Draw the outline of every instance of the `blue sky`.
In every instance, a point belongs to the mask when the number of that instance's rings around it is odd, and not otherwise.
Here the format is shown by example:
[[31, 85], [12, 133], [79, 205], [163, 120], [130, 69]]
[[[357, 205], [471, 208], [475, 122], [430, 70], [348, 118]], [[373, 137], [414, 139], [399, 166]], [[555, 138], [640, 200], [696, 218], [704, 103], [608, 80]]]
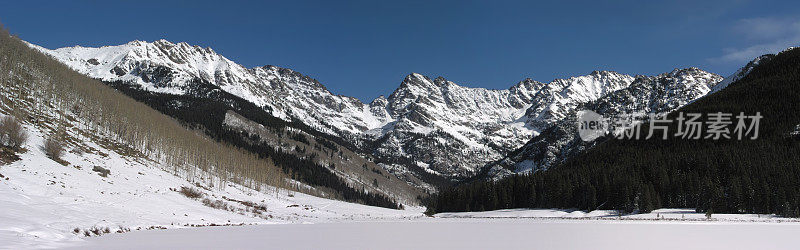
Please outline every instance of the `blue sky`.
[[677, 68], [694, 66], [726, 76], [755, 56], [800, 43], [800, 1], [743, 1], [570, 1], [530, 2], [480, 1], [280, 1], [263, 3], [228, 1], [113, 1], [27, 1], [3, 2], [0, 8], [0, 21], [13, 33], [28, 41], [49, 48], [79, 45], [86, 46], [118, 45], [135, 39], [150, 41], [164, 39], [208, 47], [247, 67], [274, 65], [291, 68], [317, 79], [337, 94], [354, 96], [367, 102], [381, 94], [388, 95], [409, 72], [418, 72], [432, 77], [441, 76], [465, 86], [504, 89], [525, 78], [543, 81], [589, 73], [594, 70], [612, 70], [629, 74], [657, 74]]

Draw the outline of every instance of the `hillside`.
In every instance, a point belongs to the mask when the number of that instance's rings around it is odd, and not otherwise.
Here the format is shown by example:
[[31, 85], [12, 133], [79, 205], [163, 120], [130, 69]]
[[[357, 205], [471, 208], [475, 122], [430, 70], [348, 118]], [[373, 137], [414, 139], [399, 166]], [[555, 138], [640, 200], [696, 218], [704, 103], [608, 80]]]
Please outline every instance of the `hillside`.
[[[796, 101], [800, 96], [800, 50], [790, 49], [754, 66], [747, 75], [725, 88], [689, 104], [670, 114], [668, 118], [674, 120], [679, 112], [708, 114], [717, 112], [753, 115], [760, 111], [762, 118], [757, 139], [688, 140], [671, 137], [667, 140], [637, 140], [597, 139], [604, 142], [580, 155], [547, 170], [527, 175], [515, 176], [499, 182], [477, 182], [440, 193], [430, 204], [434, 211], [476, 211], [518, 207], [544, 207], [577, 208], [585, 210], [612, 209], [628, 212], [646, 212], [658, 208], [696, 207], [698, 211], [713, 213], [770, 213], [793, 217], [800, 216], [800, 195], [796, 191], [800, 189], [800, 157], [797, 133], [800, 122], [800, 106]], [[668, 131], [677, 131], [676, 123], [672, 123]], [[648, 131], [648, 125], [644, 124], [641, 131]], [[704, 115], [703, 122], [709, 122]]]
[[[417, 196], [424, 194], [419, 188], [411, 187], [408, 183], [422, 183], [412, 178], [401, 181], [362, 156], [351, 152], [347, 156], [339, 148], [353, 148], [348, 142], [310, 128], [304, 123], [288, 121], [272, 115], [273, 108], [265, 106], [263, 100], [273, 100], [263, 89], [260, 93], [250, 78], [244, 78], [244, 69], [210, 50], [162, 41], [150, 44], [137, 41], [125, 45], [92, 49], [79, 47], [60, 51], [69, 55], [91, 56], [95, 59], [80, 61], [95, 66], [92, 74], [110, 86], [128, 96], [178, 120], [181, 124], [205, 133], [212, 138], [246, 150], [271, 163], [293, 178], [322, 189], [316, 194], [344, 200], [388, 207], [396, 207], [394, 200], [399, 200], [408, 204], [418, 202]], [[309, 138], [316, 138], [315, 142], [325, 141], [329, 146], [327, 153], [319, 144], [282, 148], [277, 145], [250, 145], [247, 136], [240, 136], [222, 125], [227, 110], [233, 110], [248, 119], [270, 128], [286, 143], [308, 142]], [[289, 71], [273, 68], [275, 74], [285, 74], [284, 76], [317, 88], [322, 86], [308, 82], [310, 78]], [[223, 69], [225, 77], [208, 78], [208, 73]], [[133, 71], [118, 79], [109, 77], [118, 75], [110, 74], [122, 70]], [[71, 68], [86, 73], [75, 66], [75, 61], [61, 61]], [[330, 171], [336, 166], [335, 161], [339, 161], [339, 171]], [[293, 129], [303, 130], [305, 134], [295, 134]], [[27, 44], [39, 51], [48, 52], [42, 48]], [[261, 73], [246, 71], [248, 76]], [[108, 61], [119, 63], [109, 66]], [[364, 171], [373, 168], [380, 171]], [[133, 75], [140, 77], [133, 80]], [[344, 144], [351, 147], [335, 145]], [[245, 100], [241, 96], [250, 98]]]
[[[47, 157], [40, 148], [46, 136], [44, 132], [31, 125], [26, 125], [25, 129], [30, 136], [18, 161], [0, 166], [0, 220], [3, 224], [0, 228], [0, 248], [17, 249], [61, 248], [84, 244], [98, 235], [125, 233], [139, 231], [231, 225], [327, 223], [332, 222], [414, 218], [420, 216], [420, 209], [395, 210], [321, 198], [290, 190], [264, 186], [260, 191], [233, 183], [211, 187], [197, 179], [191, 181], [177, 175], [161, 162], [119, 154], [114, 147], [88, 142], [87, 146], [94, 148], [97, 152], [66, 152], [62, 158], [68, 165], [63, 165]], [[190, 198], [179, 192], [184, 187], [197, 189], [201, 194], [199, 198]], [[107, 169], [111, 172], [105, 176], [94, 170], [95, 166]]]
[[[133, 41], [122, 45], [91, 48], [81, 46], [51, 49], [30, 45], [90, 77], [101, 80], [165, 113], [175, 114], [160, 107], [189, 110], [196, 107], [170, 102], [169, 98], [180, 100], [189, 99], [217, 102], [218, 96], [226, 96], [225, 100], [235, 100], [235, 105], [226, 104], [228, 109], [248, 108], [236, 112], [265, 126], [281, 123], [314, 136], [323, 138], [355, 153], [354, 157], [375, 165], [418, 189], [433, 193], [438, 188], [474, 176], [488, 164], [503, 159], [540, 133], [568, 117], [581, 105], [627, 88], [636, 80], [655, 78], [660, 76], [631, 76], [610, 71], [595, 71], [585, 75], [543, 82], [525, 79], [505, 89], [489, 89], [465, 87], [442, 77], [432, 78], [416, 73], [408, 74], [388, 97], [381, 96], [368, 103], [352, 98], [331, 93], [317, 80], [293, 70], [274, 66], [246, 68], [209, 48], [159, 40], [153, 42]], [[718, 76], [701, 70], [694, 70], [678, 87], [694, 94], [684, 96], [678, 95], [670, 102], [685, 103], [705, 93], [722, 79]], [[202, 121], [204, 127], [213, 129], [221, 126], [219, 119], [225, 112], [215, 112], [213, 121]], [[521, 160], [504, 166], [507, 171], [515, 171], [515, 165], [526, 162]], [[349, 176], [369, 183], [374, 177]], [[161, 97], [155, 98], [142, 98], [146, 94]], [[519, 168], [529, 171], [533, 166]], [[136, 89], [136, 93], [124, 89]], [[354, 164], [343, 164], [352, 168]]]
[[[343, 220], [414, 216], [419, 212], [373, 207], [312, 196], [305, 193], [362, 203], [370, 203], [395, 208], [398, 203], [378, 193], [361, 189], [335, 178], [341, 186], [337, 189], [305, 184], [291, 179], [293, 173], [273, 160], [217, 140], [135, 100], [97, 80], [88, 78], [30, 47], [0, 28], [0, 96], [0, 119], [3, 127], [0, 137], [0, 221], [4, 222], [0, 232], [1, 247], [20, 248], [60, 247], [77, 242], [82, 237], [130, 231], [183, 227]], [[18, 124], [16, 132], [12, 133], [10, 124]], [[12, 137], [21, 133], [26, 136]]]
[[688, 68], [675, 70], [655, 76], [639, 76], [626, 88], [611, 92], [595, 100], [581, 103], [559, 120], [503, 159], [493, 164], [488, 165], [485, 170], [488, 177], [499, 178], [514, 173], [526, 173], [532, 171], [545, 170], [574, 156], [593, 146], [596, 142], [583, 142], [578, 136], [575, 118], [579, 110], [591, 110], [605, 116], [611, 116], [619, 114], [646, 113], [663, 113], [672, 111], [706, 95], [723, 83], [736, 77], [736, 74], [723, 81], [721, 77], [696, 68]]

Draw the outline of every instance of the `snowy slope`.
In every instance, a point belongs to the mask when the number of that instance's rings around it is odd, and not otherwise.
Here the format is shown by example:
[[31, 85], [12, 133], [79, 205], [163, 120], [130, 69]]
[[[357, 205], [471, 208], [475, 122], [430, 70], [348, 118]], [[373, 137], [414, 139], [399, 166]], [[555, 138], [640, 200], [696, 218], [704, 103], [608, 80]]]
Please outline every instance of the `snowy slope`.
[[410, 158], [420, 167], [443, 176], [467, 177], [489, 162], [499, 159], [531, 138], [542, 128], [561, 118], [580, 103], [595, 100], [606, 93], [628, 86], [634, 77], [607, 71], [596, 71], [589, 75], [555, 80], [547, 84], [527, 79], [505, 90], [493, 90], [463, 87], [440, 77], [433, 80], [420, 74], [412, 74], [406, 77], [398, 89], [389, 96], [386, 109], [395, 121], [379, 131], [369, 131], [380, 136], [380, 143], [374, 151], [376, 155]]
[[589, 75], [556, 80], [547, 85], [545, 89], [539, 92], [533, 98], [537, 103], [527, 110], [526, 115], [529, 124], [539, 130], [541, 130], [564, 118], [580, 104], [596, 100], [601, 97], [618, 90], [626, 88], [633, 82], [635, 78], [631, 76], [608, 71], [594, 71]]
[[[470, 177], [487, 164], [501, 159], [546, 129], [567, 117], [580, 105], [629, 87], [638, 78], [610, 71], [595, 71], [587, 75], [555, 80], [547, 83], [526, 79], [506, 89], [496, 90], [464, 87], [440, 77], [435, 79], [415, 73], [408, 75], [388, 97], [380, 96], [367, 105], [354, 98], [336, 95], [330, 92], [316, 80], [289, 69], [272, 66], [245, 68], [207, 48], [161, 40], [150, 43], [135, 41], [122, 45], [97, 48], [71, 47], [51, 50], [31, 45], [86, 75], [108, 81], [129, 81], [151, 91], [179, 94], [190, 94], [196, 79], [218, 86], [223, 90], [260, 106], [275, 116], [288, 120], [297, 120], [319, 131], [340, 137], [356, 147], [355, 151], [366, 152], [378, 159], [387, 170], [411, 183], [413, 179], [422, 179], [426, 175], [454, 178]], [[707, 78], [689, 79], [684, 84], [714, 85], [703, 81]]]
[[[609, 116], [621, 113], [659, 113], [668, 112], [679, 108], [697, 99], [714, 93], [745, 77], [755, 67], [762, 63], [771, 59], [774, 55], [768, 54], [757, 57], [728, 77], [723, 79], [719, 76], [696, 68], [678, 69], [656, 76], [640, 76], [627, 88], [616, 91], [594, 101], [582, 104], [580, 109], [589, 109], [604, 115]], [[555, 164], [579, 153], [594, 145], [582, 141], [578, 138], [573, 114], [565, 119], [557, 122], [521, 147], [501, 160], [486, 167], [488, 176], [498, 178], [517, 172], [546, 169]]]
[[[270, 188], [257, 191], [234, 184], [216, 188], [199, 187], [205, 198], [225, 204], [226, 210], [212, 208], [204, 205], [200, 199], [190, 199], [175, 191], [183, 187], [196, 187], [193, 183], [164, 170], [161, 164], [146, 159], [123, 156], [89, 141], [88, 146], [101, 149], [97, 152], [78, 153], [71, 147], [63, 158], [70, 165], [64, 166], [46, 157], [40, 147], [43, 143], [43, 133], [34, 127], [26, 126], [32, 138], [23, 146], [28, 152], [21, 154], [21, 160], [0, 167], [0, 206], [0, 248], [16, 249], [60, 247], [79, 244], [87, 238], [83, 235], [91, 227], [108, 228], [111, 232], [145, 230], [151, 227], [177, 228], [198, 225], [224, 225], [322, 222], [417, 217], [421, 216], [421, 209], [395, 210], [360, 205], [310, 196], [305, 194]], [[91, 170], [95, 165], [111, 170], [110, 176], [104, 177]], [[263, 206], [267, 209], [260, 210], [251, 205], [245, 205], [244, 201]]]
[[218, 86], [225, 91], [271, 111], [273, 115], [287, 120], [298, 119], [320, 131], [338, 135], [360, 132], [384, 124], [387, 117], [383, 114], [373, 114], [368, 106], [351, 97], [338, 96], [331, 93], [315, 80], [292, 70], [271, 66], [246, 68], [228, 59], [209, 48], [203, 48], [185, 43], [174, 43], [164, 40], [160, 40], [153, 42], [133, 41], [122, 45], [91, 48], [77, 46], [50, 50], [32, 44], [30, 45], [66, 64], [73, 69], [90, 77], [108, 81], [128, 81], [154, 92], [178, 94], [189, 94], [196, 79]]
[[373, 150], [373, 154], [387, 158], [411, 158], [419, 167], [423, 167], [432, 173], [448, 176], [466, 176], [477, 167], [482, 166], [488, 158], [496, 158], [507, 150], [519, 145], [536, 133], [519, 120], [530, 105], [530, 96], [544, 84], [529, 80], [523, 81], [507, 90], [493, 90], [463, 87], [439, 77], [433, 80], [416, 73], [406, 77], [398, 88], [386, 100], [385, 110], [391, 115], [393, 122], [379, 129], [368, 131], [368, 135], [373, 136], [379, 142]]
[[559, 120], [514, 152], [491, 167], [488, 173], [490, 177], [498, 178], [513, 173], [526, 172], [545, 169], [581, 152], [592, 146], [593, 142], [584, 142], [578, 137], [575, 119], [577, 110], [582, 109], [592, 110], [602, 115], [609, 116], [624, 113], [630, 114], [639, 113], [661, 113], [674, 110], [710, 93], [712, 88], [722, 81], [722, 77], [696, 68], [676, 69], [656, 76], [638, 76], [628, 87], [611, 92], [595, 100], [579, 104], [577, 108], [570, 109], [563, 119]]
[[772, 54], [767, 54], [758, 57], [754, 59], [747, 64], [743, 67], [739, 69], [733, 74], [727, 77], [721, 82], [712, 88], [711, 93], [716, 92], [728, 86], [732, 83], [744, 77], [749, 74], [752, 69], [760, 64], [769, 60], [775, 56]]

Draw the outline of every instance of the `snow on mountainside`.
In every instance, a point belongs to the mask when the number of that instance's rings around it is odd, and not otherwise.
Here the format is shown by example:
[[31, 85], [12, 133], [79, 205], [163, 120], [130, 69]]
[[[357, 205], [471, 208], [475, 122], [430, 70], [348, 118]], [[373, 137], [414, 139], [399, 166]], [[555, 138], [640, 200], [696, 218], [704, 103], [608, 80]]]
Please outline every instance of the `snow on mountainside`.
[[51, 50], [30, 44], [35, 48], [54, 57], [77, 71], [92, 77], [106, 81], [128, 81], [141, 85], [144, 89], [155, 92], [177, 94], [185, 94], [192, 89], [192, 79], [199, 79], [219, 87], [223, 90], [271, 111], [274, 116], [287, 120], [297, 119], [321, 131], [331, 134], [342, 136], [347, 133], [359, 133], [367, 129], [378, 127], [388, 118], [382, 114], [373, 114], [368, 106], [354, 98], [334, 95], [317, 81], [292, 70], [271, 66], [256, 67], [248, 69], [228, 59], [209, 48], [203, 48], [185, 43], [173, 43], [163, 40], [153, 42], [133, 41], [123, 45], [94, 48], [76, 46]]
[[[102, 145], [86, 141], [87, 145], [100, 151], [77, 153], [76, 149], [65, 153], [63, 159], [70, 164], [65, 166], [47, 157], [41, 148], [46, 133], [32, 126], [24, 126], [32, 138], [23, 146], [28, 151], [20, 155], [21, 160], [0, 167], [0, 236], [0, 248], [18, 249], [63, 247], [82, 243], [88, 234], [94, 236], [91, 228], [99, 228], [97, 232], [102, 235], [107, 227], [110, 233], [166, 228], [186, 228], [196, 226], [322, 222], [392, 218], [422, 217], [420, 209], [396, 210], [368, 206], [320, 198], [300, 193], [270, 188], [258, 191], [232, 183], [222, 187], [200, 187], [204, 198], [194, 199], [186, 197], [176, 191], [183, 187], [194, 187], [198, 185], [163, 169], [162, 163], [144, 158], [124, 156]], [[93, 166], [100, 166], [111, 171], [106, 177], [93, 170]], [[207, 203], [202, 200], [206, 199], [214, 203]]]
[[[245, 68], [207, 48], [160, 40], [151, 43], [135, 41], [122, 45], [97, 48], [71, 47], [51, 50], [31, 45], [63, 62], [79, 72], [107, 81], [129, 81], [151, 91], [179, 94], [190, 94], [192, 79], [200, 79], [262, 107], [281, 119], [300, 121], [319, 131], [340, 137], [376, 157], [386, 169], [399, 177], [413, 175], [415, 179], [430, 175], [448, 178], [470, 177], [487, 164], [501, 159], [559, 121], [569, 117], [580, 105], [628, 88], [639, 78], [610, 71], [595, 71], [588, 75], [554, 80], [547, 83], [526, 79], [507, 89], [497, 90], [464, 87], [440, 77], [433, 80], [415, 72], [407, 76], [389, 97], [380, 96], [367, 105], [354, 98], [335, 95], [314, 79], [291, 70], [272, 66]], [[692, 91], [685, 93], [671, 92], [679, 104], [688, 98], [706, 93], [712, 82], [703, 82], [708, 76], [683, 79], [681, 83], [695, 86]]]
[[432, 172], [449, 176], [464, 176], [477, 167], [482, 166], [487, 158], [497, 157], [505, 150], [518, 146], [535, 132], [525, 126], [524, 122], [519, 120], [530, 103], [529, 96], [541, 87], [541, 82], [524, 81], [508, 90], [492, 90], [462, 87], [441, 77], [433, 80], [419, 74], [411, 74], [405, 78], [400, 87], [387, 98], [385, 110], [393, 117], [393, 122], [378, 130], [367, 131], [381, 142], [375, 147], [374, 154], [382, 156], [391, 157], [403, 157], [413, 159], [418, 166], [426, 168]]
[[[668, 112], [679, 108], [697, 99], [721, 90], [730, 84], [744, 77], [756, 66], [771, 59], [774, 55], [768, 54], [757, 57], [729, 77], [723, 79], [719, 76], [696, 68], [679, 69], [652, 77], [639, 76], [629, 87], [609, 94], [595, 101], [582, 104], [580, 109], [589, 109], [606, 116], [611, 116], [622, 113], [659, 113]], [[575, 114], [573, 113], [545, 130], [526, 144], [505, 158], [489, 166], [487, 174], [491, 177], [498, 178], [516, 172], [525, 172], [545, 169], [581, 152], [595, 144], [584, 142], [578, 138], [575, 125]]]
[[562, 117], [579, 103], [594, 100], [604, 94], [627, 86], [634, 78], [614, 72], [596, 71], [589, 75], [543, 83], [527, 79], [505, 90], [493, 90], [463, 87], [440, 77], [433, 80], [418, 74], [412, 74], [406, 77], [399, 88], [389, 96], [386, 109], [395, 121], [374, 134], [382, 134], [374, 154], [412, 158], [418, 166], [437, 174], [456, 177], [467, 177], [489, 162], [499, 159], [538, 133], [539, 129]]
[[[195, 131], [187, 129], [173, 119], [129, 98], [107, 86], [78, 74], [45, 56], [28, 49], [19, 41], [0, 30], [0, 89], [0, 120], [9, 116], [15, 116], [28, 139], [19, 139], [19, 148], [3, 139], [0, 148], [0, 248], [19, 249], [61, 247], [81, 241], [85, 237], [110, 233], [154, 229], [222, 225], [320, 222], [346, 220], [367, 220], [378, 217], [401, 218], [422, 216], [420, 209], [398, 210], [374, 207], [315, 197], [297, 192], [304, 191], [326, 197], [336, 191], [306, 185], [289, 179], [275, 166], [249, 153], [220, 143]], [[16, 135], [11, 126], [4, 125], [4, 133]], [[183, 188], [193, 188], [195, 192], [182, 192]], [[3, 138], [13, 138], [4, 134]]]
[[593, 101], [607, 94], [627, 87], [634, 81], [634, 77], [613, 72], [607, 71], [594, 71], [590, 75], [556, 80], [548, 84], [546, 88], [533, 97], [537, 104], [531, 107], [526, 113], [529, 123], [534, 127], [541, 130], [564, 118], [576, 107], [582, 103]]
[[712, 88], [711, 93], [716, 92], [726, 87], [730, 84], [740, 79], [745, 77], [752, 69], [760, 64], [769, 60], [775, 55], [771, 54], [766, 54], [756, 58], [738, 70], [733, 74], [727, 77], [721, 82]]
[[[726, 78], [721, 82], [712, 88], [711, 93], [716, 92], [745, 77], [757, 66], [767, 62], [776, 56], [776, 54], [765, 54], [764, 55], [757, 57], [749, 62], [743, 67], [739, 69], [734, 73]], [[790, 47], [778, 53], [779, 54], [800, 48], [800, 47]]]
[[543, 83], [527, 79], [505, 90], [493, 90], [463, 87], [442, 78], [433, 80], [418, 74], [410, 74], [388, 98], [380, 97], [367, 105], [354, 98], [334, 95], [315, 80], [291, 70], [270, 66], [247, 69], [207, 48], [161, 40], [150, 43], [135, 41], [122, 45], [97, 48], [71, 47], [51, 50], [31, 45], [63, 62], [72, 68], [91, 77], [109, 81], [126, 81], [137, 84], [150, 91], [177, 94], [189, 94], [193, 78], [219, 86], [225, 91], [245, 99], [270, 111], [274, 116], [289, 120], [296, 119], [320, 131], [345, 138], [355, 145], [370, 144], [361, 149], [387, 158], [393, 169], [406, 173], [410, 164], [437, 175], [461, 177], [469, 176], [474, 170], [520, 146], [548, 124], [561, 118], [579, 103], [593, 100], [607, 93], [628, 86], [634, 77], [611, 72], [594, 72], [589, 75]]
[[639, 76], [626, 88], [608, 94], [596, 100], [583, 103], [566, 115], [565, 119], [560, 120], [504, 159], [489, 168], [488, 176], [496, 178], [513, 173], [525, 172], [545, 169], [581, 152], [585, 149], [592, 146], [594, 142], [584, 142], [577, 136], [576, 117], [575, 111], [585, 109], [592, 110], [604, 116], [611, 116], [624, 113], [629, 114], [640, 113], [659, 113], [671, 111], [681, 107], [696, 99], [706, 95], [722, 80], [720, 76], [695, 68], [676, 69], [671, 72], [653, 76]]

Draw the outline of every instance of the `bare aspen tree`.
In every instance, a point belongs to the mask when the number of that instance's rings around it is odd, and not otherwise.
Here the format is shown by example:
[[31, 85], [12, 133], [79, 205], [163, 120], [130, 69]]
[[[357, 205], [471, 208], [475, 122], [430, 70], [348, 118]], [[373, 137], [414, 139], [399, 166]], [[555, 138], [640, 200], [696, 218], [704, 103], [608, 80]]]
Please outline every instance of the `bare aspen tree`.
[[190, 181], [207, 180], [207, 184], [223, 188], [230, 182], [252, 187], [270, 185], [279, 188], [287, 187], [287, 176], [271, 162], [238, 148], [216, 142], [199, 131], [188, 129], [175, 120], [119, 92], [99, 81], [83, 76], [57, 61], [29, 47], [16, 37], [12, 37], [0, 25], [0, 101], [0, 112], [7, 114], [12, 113], [18, 117], [31, 117], [33, 125], [48, 129], [59, 128], [68, 131], [62, 139], [73, 138], [67, 135], [84, 133], [84, 138], [77, 139], [93, 140], [100, 144], [108, 144], [106, 148], [127, 148], [160, 163], [164, 169]]
[[26, 132], [23, 128], [19, 121], [14, 117], [9, 115], [4, 117], [0, 120], [0, 140], [4, 145], [14, 149], [19, 149], [27, 140], [28, 136]]

